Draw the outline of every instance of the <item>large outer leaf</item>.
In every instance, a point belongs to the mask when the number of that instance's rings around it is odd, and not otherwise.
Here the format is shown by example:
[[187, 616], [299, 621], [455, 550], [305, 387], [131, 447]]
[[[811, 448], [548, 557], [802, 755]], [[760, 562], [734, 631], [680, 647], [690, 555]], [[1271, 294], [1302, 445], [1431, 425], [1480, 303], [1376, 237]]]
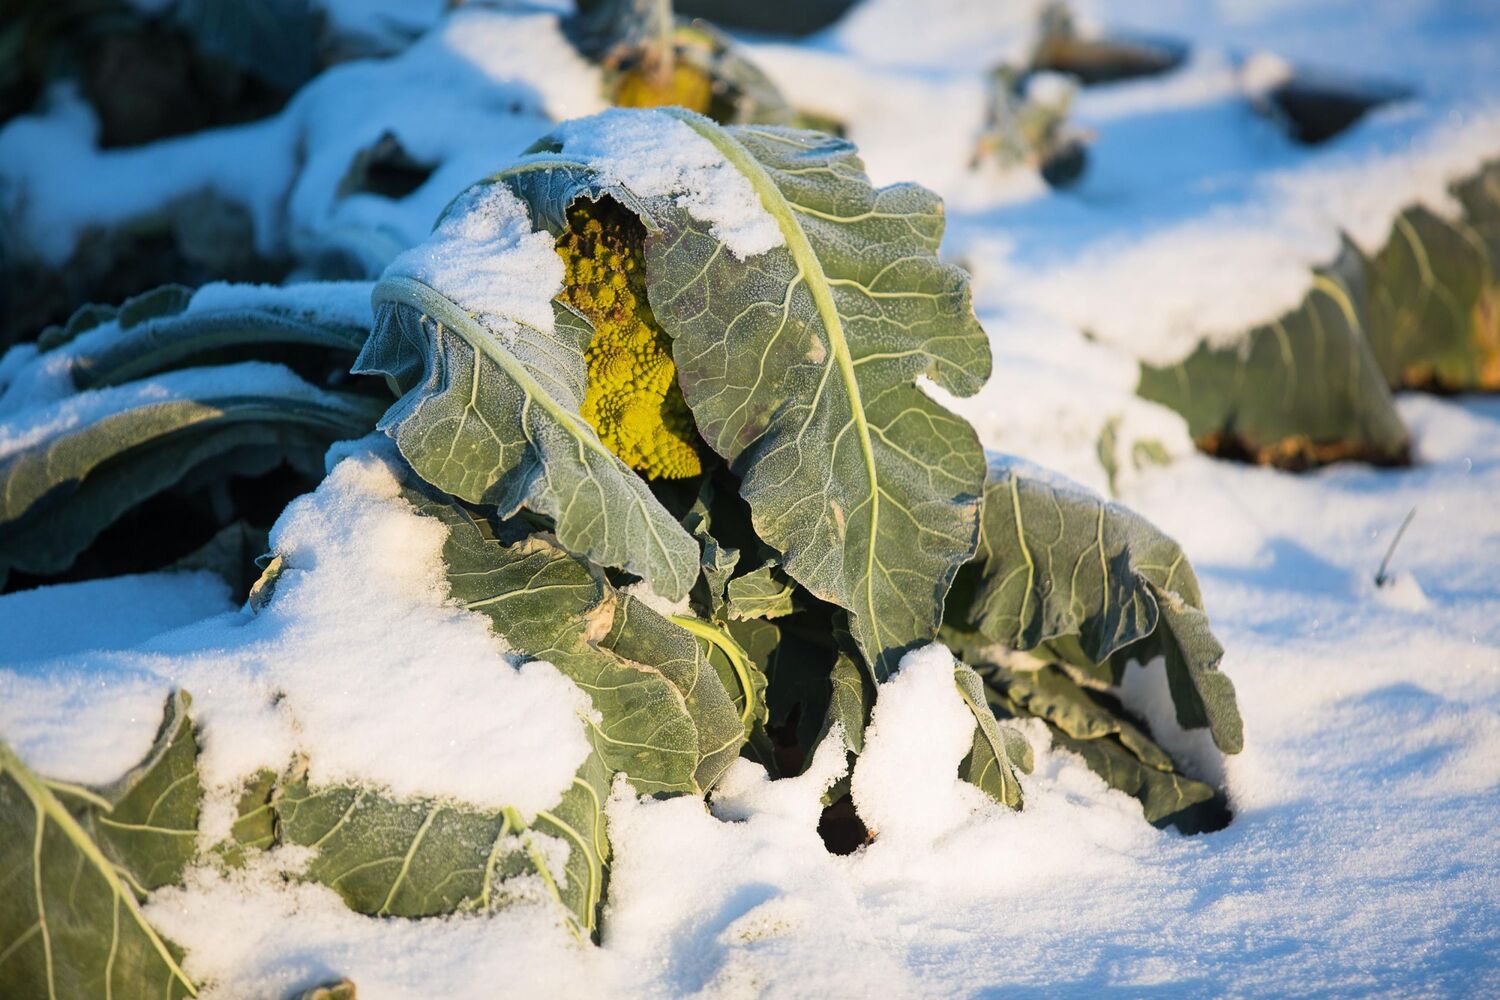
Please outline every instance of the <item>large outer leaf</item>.
[[407, 276], [382, 279], [375, 292], [376, 325], [356, 365], [356, 371], [385, 374], [403, 395], [380, 422], [413, 468], [431, 485], [468, 501], [494, 506], [506, 518], [524, 506], [553, 518], [561, 545], [603, 565], [623, 568], [648, 580], [657, 592], [674, 600], [685, 595], [697, 576], [700, 550], [692, 538], [655, 499], [644, 481], [608, 450], [580, 414], [586, 376], [583, 354], [593, 333], [585, 319], [557, 304], [555, 330], [551, 335], [518, 323], [513, 332], [497, 333], [431, 287]]
[[[536, 874], [586, 935], [596, 932], [609, 852], [603, 807], [609, 793], [609, 770], [597, 754], [590, 754], [557, 807], [540, 812], [529, 827], [515, 810], [483, 811], [434, 800], [396, 801], [357, 786], [336, 786], [314, 789], [299, 778], [282, 785], [274, 802], [280, 833], [285, 842], [318, 848], [304, 875], [335, 889], [353, 910], [379, 916], [419, 917], [498, 908], [510, 900], [506, 881], [519, 875]], [[536, 834], [560, 840], [568, 847], [565, 860]]]
[[80, 390], [115, 385], [194, 362], [206, 356], [221, 361], [226, 353], [262, 352], [267, 348], [288, 346], [324, 348], [336, 354], [346, 364], [359, 352], [369, 331], [365, 326], [353, 326], [334, 318], [321, 318], [296, 306], [296, 299], [289, 296], [285, 307], [271, 304], [185, 310], [187, 300], [179, 300], [177, 310], [134, 319], [125, 307], [117, 317], [118, 333], [87, 349], [75, 351], [71, 363], [73, 381]]
[[679, 108], [648, 112], [683, 123], [716, 148], [747, 181], [779, 228], [785, 244], [742, 261], [672, 196], [641, 199], [627, 189], [602, 182], [555, 137], [537, 144], [548, 153], [497, 177], [529, 204], [536, 222], [559, 232], [570, 201], [609, 193], [641, 217], [647, 228], [647, 287], [656, 318], [674, 339], [673, 356], [700, 434], [738, 473], [760, 537], [782, 553], [785, 571], [814, 594], [851, 611], [851, 629], [876, 678], [888, 677], [904, 652], [933, 638], [953, 574], [974, 548], [983, 475], [983, 454], [972, 427], [933, 402], [913, 384], [923, 374], [955, 395], [973, 394], [990, 374], [990, 344], [973, 315], [965, 273], [935, 257], [945, 223], [938, 196], [913, 184], [873, 189], [852, 144], [816, 133], [754, 126], [721, 127]]
[[746, 735], [741, 715], [694, 636], [608, 584], [598, 572], [542, 535], [527, 535], [514, 524], [496, 524], [427, 488], [412, 488], [406, 494], [419, 512], [440, 519], [450, 529], [443, 551], [453, 597], [466, 607], [490, 617], [497, 632], [522, 654], [551, 662], [589, 695], [600, 718], [588, 724], [595, 749], [611, 770], [624, 771], [643, 793], [679, 791], [700, 794], [712, 786], [734, 758]]
[[1037, 477], [1002, 459], [992, 463], [986, 488], [983, 530], [975, 564], [977, 580], [972, 594], [957, 598], [950, 619], [974, 625], [987, 641], [1024, 651], [1065, 639], [1095, 665], [1108, 662], [1117, 681], [1128, 660], [1146, 661], [1162, 655], [1178, 721], [1185, 729], [1209, 727], [1218, 749], [1230, 754], [1242, 748], [1242, 732], [1232, 684], [1217, 668], [1224, 652], [1209, 629], [1195, 576], [1177, 544], [1135, 513], [1076, 487]]
[[226, 368], [226, 378], [207, 391], [177, 390], [172, 374], [159, 379], [160, 393], [72, 429], [65, 424], [34, 444], [0, 460], [0, 575], [12, 568], [43, 575], [63, 571], [98, 534], [128, 509], [177, 483], [197, 469], [227, 457], [323, 451], [331, 441], [367, 434], [379, 409], [363, 398], [317, 391], [290, 376], [256, 394], [234, 388], [234, 368]]
[[[195, 994], [194, 986], [179, 966], [180, 953], [156, 933], [145, 920], [125, 872], [107, 856], [91, 834], [92, 820], [109, 802], [85, 790], [50, 784], [29, 771], [4, 743], [0, 742], [0, 917], [0, 994], [9, 997], [181, 997]], [[160, 874], [165, 871], [137, 852], [147, 841], [115, 842], [113, 848], [138, 862], [137, 871]], [[154, 768], [138, 776], [131, 788], [155, 788]], [[128, 790], [119, 804], [130, 810], [141, 801]], [[75, 814], [53, 791], [58, 786], [78, 808]], [[175, 819], [178, 806], [168, 806]]]
[[1267, 464], [1299, 468], [1341, 458], [1361, 458], [1379, 463], [1402, 462], [1409, 448], [1409, 437], [1396, 412], [1385, 378], [1367, 339], [1363, 311], [1365, 271], [1357, 250], [1347, 245], [1334, 265], [1315, 274], [1313, 286], [1296, 310], [1248, 332], [1242, 342], [1217, 349], [1204, 342], [1185, 360], [1167, 367], [1142, 366], [1139, 395], [1175, 409], [1186, 418], [1193, 437], [1211, 453], [1243, 454]]

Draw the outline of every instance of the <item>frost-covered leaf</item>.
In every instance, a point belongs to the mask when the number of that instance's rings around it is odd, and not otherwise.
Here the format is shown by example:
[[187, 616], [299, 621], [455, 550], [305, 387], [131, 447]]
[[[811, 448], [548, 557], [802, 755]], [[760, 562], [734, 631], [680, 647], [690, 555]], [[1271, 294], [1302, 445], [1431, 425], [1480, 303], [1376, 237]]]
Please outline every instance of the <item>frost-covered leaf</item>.
[[[646, 227], [647, 285], [655, 317], [672, 338], [678, 380], [703, 438], [738, 473], [760, 537], [780, 552], [787, 573], [818, 597], [850, 610], [853, 634], [877, 678], [887, 677], [905, 651], [933, 638], [952, 576], [974, 548], [984, 460], [973, 428], [929, 399], [914, 383], [919, 375], [958, 395], [972, 394], [990, 374], [990, 345], [972, 312], [966, 275], [935, 256], [945, 222], [938, 196], [915, 185], [872, 188], [852, 144], [822, 134], [756, 126], [721, 127], [679, 109], [637, 113], [650, 129], [709, 146], [765, 215], [727, 238], [684, 191], [639, 191], [595, 171], [585, 156], [569, 153], [578, 136], [587, 146], [591, 133], [575, 124], [537, 143], [537, 155], [496, 177], [527, 202], [534, 220], [561, 234], [574, 199], [608, 195], [639, 216]], [[723, 196], [722, 172], [711, 196]]]
[[1383, 464], [1405, 461], [1410, 439], [1396, 412], [1386, 381], [1367, 337], [1361, 311], [1366, 273], [1357, 250], [1347, 244], [1335, 264], [1314, 274], [1313, 286], [1298, 308], [1248, 332], [1242, 342], [1218, 348], [1204, 343], [1180, 363], [1164, 367], [1142, 365], [1139, 395], [1175, 409], [1185, 417], [1192, 435], [1209, 453], [1247, 457], [1261, 463], [1296, 469], [1351, 457]]
[[715, 624], [687, 615], [673, 615], [670, 621], [698, 638], [703, 652], [719, 677], [720, 683], [730, 696], [740, 717], [746, 739], [756, 757], [764, 762], [773, 761], [773, 749], [765, 728], [768, 718], [767, 691], [768, 679], [759, 664], [736, 640], [730, 632]]
[[999, 725], [986, 697], [983, 682], [971, 667], [957, 662], [954, 672], [956, 686], [975, 719], [975, 728], [970, 752], [960, 764], [959, 773], [962, 778], [984, 791], [997, 801], [1014, 809], [1020, 809], [1023, 803], [1022, 791], [1015, 772], [1018, 768], [1024, 773], [1031, 773], [1034, 759], [1029, 744], [1019, 732]]
[[195, 855], [202, 788], [197, 769], [198, 746], [188, 714], [192, 699], [180, 690], [169, 697], [162, 726], [145, 760], [113, 785], [100, 790], [100, 796], [112, 806], [108, 811], [95, 810], [92, 827], [102, 851], [132, 877], [133, 884], [148, 891], [178, 882]]
[[13, 446], [0, 441], [0, 575], [10, 568], [38, 574], [60, 573], [102, 531], [132, 507], [207, 467], [226, 474], [241, 465], [258, 471], [290, 454], [320, 455], [331, 441], [361, 436], [369, 430], [379, 410], [363, 397], [317, 390], [279, 366], [248, 364], [172, 372], [152, 380], [75, 396], [12, 423]]
[[[0, 901], [0, 981], [8, 997], [152, 996], [173, 998], [194, 995], [195, 988], [180, 966], [180, 952], [147, 924], [128, 878], [101, 848], [90, 831], [93, 819], [109, 802], [85, 790], [50, 784], [32, 772], [0, 741]], [[142, 801], [127, 789], [122, 802], [135, 816]], [[132, 788], [156, 788], [150, 774], [143, 774]], [[128, 844], [128, 854], [146, 842]]]
[[[326, 349], [341, 367], [350, 363], [360, 350], [368, 333], [367, 323], [354, 323], [344, 302], [321, 310], [316, 302], [301, 297], [301, 289], [269, 290], [250, 286], [246, 298], [235, 301], [234, 286], [224, 286], [223, 304], [189, 308], [192, 295], [179, 293], [174, 285], [149, 293], [157, 298], [142, 302], [145, 296], [127, 302], [109, 322], [109, 335], [100, 334], [76, 345], [69, 362], [73, 382], [80, 390], [115, 385], [207, 360], [218, 364], [232, 358], [265, 358], [268, 352], [288, 347]], [[352, 283], [315, 286], [333, 298], [360, 298], [370, 286]]]
[[1172, 760], [1135, 725], [1108, 710], [1061, 670], [1044, 668], [1030, 671], [1014, 670], [1005, 673], [1005, 694], [1028, 714], [1043, 718], [1070, 737], [1081, 740], [1092, 740], [1108, 735], [1114, 735], [1144, 763], [1158, 770], [1171, 770]]
[[810, 743], [809, 752], [814, 751], [828, 733], [837, 725], [849, 750], [856, 754], [864, 751], [865, 733], [875, 695], [873, 686], [854, 658], [841, 652], [835, 661], [830, 677], [831, 686], [827, 709], [819, 735]]
[[1077, 487], [1032, 473], [1017, 464], [998, 459], [990, 466], [980, 543], [972, 572], [972, 593], [956, 594], [949, 621], [974, 626], [985, 640], [1015, 650], [1032, 650], [1044, 644], [1075, 650], [1083, 665], [1109, 666], [1101, 680], [1116, 683], [1131, 659], [1144, 663], [1162, 655], [1179, 724], [1188, 729], [1208, 727], [1221, 752], [1238, 752], [1242, 745], [1241, 723], [1231, 681], [1217, 669], [1224, 651], [1210, 631], [1195, 576], [1177, 544], [1135, 513]]
[[318, 849], [303, 876], [333, 887], [353, 910], [377, 916], [420, 917], [499, 908], [529, 892], [511, 880], [534, 875], [546, 891], [559, 901], [586, 935], [596, 932], [609, 852], [603, 807], [609, 793], [609, 771], [597, 754], [590, 754], [556, 808], [540, 812], [529, 825], [515, 809], [484, 811], [435, 800], [393, 800], [367, 788], [339, 785], [314, 789], [300, 776], [282, 785], [274, 801], [281, 840]]
[[402, 396], [380, 422], [417, 473], [437, 488], [471, 502], [493, 506], [506, 518], [524, 506], [553, 519], [561, 545], [600, 564], [625, 569], [649, 580], [656, 591], [673, 600], [685, 596], [698, 574], [699, 547], [652, 495], [646, 483], [609, 450], [580, 414], [585, 388], [584, 352], [594, 331], [580, 315], [554, 303], [554, 329], [549, 333], [517, 321], [498, 331], [422, 281], [396, 273], [383, 279], [376, 289], [376, 325], [357, 363], [355, 371], [385, 374]]
[[487, 615], [512, 648], [529, 657], [549, 661], [587, 692], [600, 719], [588, 722], [591, 742], [610, 770], [625, 771], [640, 792], [706, 792], [729, 765], [745, 738], [741, 714], [693, 635], [609, 584], [599, 573], [542, 534], [528, 534], [519, 525], [493, 522], [431, 490], [413, 485], [407, 495], [419, 513], [440, 519], [450, 530], [443, 551], [453, 598], [468, 608]]

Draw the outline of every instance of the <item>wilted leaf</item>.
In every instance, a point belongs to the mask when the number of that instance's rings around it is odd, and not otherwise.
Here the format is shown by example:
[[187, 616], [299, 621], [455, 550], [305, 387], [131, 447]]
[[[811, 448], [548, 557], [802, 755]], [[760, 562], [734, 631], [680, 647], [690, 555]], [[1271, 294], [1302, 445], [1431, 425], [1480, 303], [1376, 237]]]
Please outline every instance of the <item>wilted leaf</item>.
[[1247, 457], [1261, 463], [1296, 469], [1351, 457], [1383, 464], [1405, 462], [1410, 439], [1396, 412], [1386, 381], [1365, 332], [1367, 322], [1360, 312], [1366, 274], [1357, 250], [1348, 244], [1332, 267], [1315, 273], [1313, 286], [1298, 308], [1248, 332], [1242, 342], [1219, 348], [1204, 343], [1180, 363], [1164, 367], [1142, 366], [1139, 395], [1175, 409], [1185, 417], [1192, 435], [1209, 453]]
[[1083, 664], [1107, 665], [1116, 684], [1130, 659], [1144, 663], [1162, 655], [1178, 721], [1185, 729], [1209, 727], [1219, 750], [1238, 753], [1242, 745], [1241, 725], [1231, 681], [1217, 669], [1224, 652], [1210, 631], [1195, 576], [1177, 544], [1135, 513], [1078, 488], [1031, 474], [1014, 464], [999, 459], [991, 465], [979, 548], [974, 565], [972, 594], [956, 595], [949, 620], [974, 626], [985, 640], [1016, 650], [1032, 650], [1046, 643], [1071, 640]]
[[369, 331], [365, 325], [351, 325], [334, 315], [322, 316], [302, 305], [295, 291], [289, 291], [283, 304], [267, 298], [263, 304], [187, 310], [192, 291], [170, 285], [126, 303], [113, 318], [118, 332], [86, 350], [75, 351], [69, 361], [73, 383], [81, 390], [121, 384], [153, 374], [209, 360], [220, 364], [231, 356], [264, 357], [267, 350], [288, 347], [318, 348], [331, 352], [339, 367], [346, 366], [359, 352]]
[[1019, 732], [999, 725], [988, 703], [983, 682], [971, 667], [957, 662], [954, 673], [956, 686], [975, 719], [975, 726], [971, 751], [960, 764], [959, 773], [962, 778], [984, 791], [997, 801], [1014, 809], [1020, 809], [1023, 801], [1022, 791], [1015, 773], [1017, 767], [1024, 773], [1030, 773], [1033, 766], [1033, 755], [1029, 744]]

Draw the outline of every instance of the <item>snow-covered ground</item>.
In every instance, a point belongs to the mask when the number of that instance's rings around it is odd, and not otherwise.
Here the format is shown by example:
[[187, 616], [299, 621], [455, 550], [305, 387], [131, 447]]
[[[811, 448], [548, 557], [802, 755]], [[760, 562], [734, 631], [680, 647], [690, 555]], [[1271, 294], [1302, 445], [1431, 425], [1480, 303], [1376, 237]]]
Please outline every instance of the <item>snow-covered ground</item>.
[[[359, 917], [322, 887], [284, 883], [273, 855], [230, 880], [206, 869], [151, 902], [149, 918], [188, 950], [187, 970], [223, 997], [263, 997], [347, 974], [365, 997], [590, 995], [739, 997], [1500, 995], [1500, 398], [1402, 396], [1397, 405], [1413, 436], [1416, 466], [1398, 471], [1347, 465], [1297, 476], [1197, 456], [1178, 416], [1133, 397], [1138, 332], [1151, 316], [1197, 315], [1205, 286], [1238, 296], [1228, 317], [1252, 322], [1276, 313], [1307, 265], [1329, 257], [1337, 224], [1382, 228], [1403, 201], [1435, 188], [1422, 151], [1457, 159], [1500, 155], [1500, 10], [1469, 3], [1134, 3], [1096, 7], [1102, 21], [1165, 31], [1199, 45], [1182, 74], [1090, 92], [1078, 112], [1099, 134], [1087, 179], [1071, 194], [963, 172], [964, 113], [981, 114], [982, 22], [903, 49], [932, 17], [976, 17], [989, 3], [873, 0], [858, 22], [803, 47], [763, 46], [766, 64], [796, 92], [848, 66], [892, 92], [845, 109], [880, 181], [913, 175], [950, 195], [950, 253], [974, 268], [981, 315], [996, 347], [996, 378], [961, 408], [988, 444], [1109, 489], [1097, 452], [1100, 429], [1114, 418], [1124, 436], [1161, 440], [1173, 462], [1119, 475], [1118, 496], [1176, 537], [1193, 562], [1244, 713], [1246, 751], [1221, 765], [1235, 820], [1222, 832], [1190, 838], [1148, 826], [1137, 805], [1029, 728], [1038, 757], [1021, 814], [999, 809], [955, 777], [970, 734], [941, 649], [913, 655], [883, 693], [852, 783], [858, 807], [882, 835], [849, 858], [826, 854], [815, 830], [821, 791], [838, 777], [843, 755], [824, 751], [804, 777], [771, 783], [754, 764], [738, 761], [705, 809], [697, 800], [638, 801], [618, 788], [609, 808], [614, 855], [602, 947], [579, 946], [545, 909], [412, 922]], [[505, 652], [477, 620], [444, 607], [431, 539], [391, 495], [374, 459], [357, 457], [282, 520], [281, 538], [324, 556], [279, 617], [250, 619], [203, 575], [166, 575], [58, 587], [0, 598], [0, 734], [38, 768], [74, 780], [103, 780], [131, 766], [149, 744], [167, 688], [188, 686], [206, 723], [205, 757], [229, 772], [250, 767], [215, 754], [237, 725], [275, 752], [314, 745], [358, 775], [365, 759], [341, 739], [402, 726], [374, 780], [396, 785], [451, 762], [448, 737], [402, 716], [438, 672], [412, 666], [441, 647], [465, 688], [421, 697], [459, 714], [461, 735], [558, 725], [517, 711], [465, 712], [482, 682], [496, 699], [546, 705], [556, 675], [505, 672]], [[1297, 148], [1246, 107], [1233, 68], [1240, 56], [1262, 48], [1299, 61], [1416, 84], [1421, 99], [1379, 115], [1325, 148]], [[443, 789], [478, 802], [521, 773], [541, 802], [570, 769], [526, 772], [527, 753], [545, 761], [544, 742], [511, 755], [485, 784]], [[362, 676], [383, 678], [380, 719], [351, 720], [319, 707]], [[264, 719], [214, 713], [257, 684], [286, 695]], [[1372, 581], [1394, 532], [1415, 508], [1383, 588]], [[1079, 326], [1120, 313], [1116, 344], [1085, 339]], [[87, 734], [86, 754], [65, 741]]]

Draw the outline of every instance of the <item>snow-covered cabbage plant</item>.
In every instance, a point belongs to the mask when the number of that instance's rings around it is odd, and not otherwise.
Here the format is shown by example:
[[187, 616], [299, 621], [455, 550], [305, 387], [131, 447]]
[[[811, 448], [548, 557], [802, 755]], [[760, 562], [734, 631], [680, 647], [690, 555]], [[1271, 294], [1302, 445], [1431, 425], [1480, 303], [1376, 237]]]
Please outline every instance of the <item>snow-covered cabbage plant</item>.
[[[612, 112], [565, 124], [451, 203], [428, 240], [396, 259], [373, 289], [374, 319], [353, 371], [382, 377], [397, 397], [378, 422], [391, 442], [373, 446], [407, 510], [438, 528], [449, 603], [481, 617], [519, 659], [549, 662], [585, 695], [586, 757], [556, 805], [533, 811], [398, 793], [370, 782], [314, 782], [305, 757], [245, 776], [234, 819], [205, 834], [192, 703], [186, 691], [173, 696], [156, 747], [140, 767], [107, 789], [49, 781], [0, 748], [0, 974], [30, 992], [184, 995], [192, 989], [177, 952], [143, 917], [139, 902], [202, 864], [234, 869], [273, 845], [308, 849], [297, 877], [328, 884], [357, 912], [410, 918], [493, 909], [540, 885], [581, 936], [598, 935], [611, 854], [604, 805], [613, 783], [645, 794], [706, 796], [739, 755], [778, 775], [798, 774], [828, 740], [858, 755], [876, 695], [906, 654], [940, 640], [957, 653], [952, 679], [973, 717], [972, 747], [959, 771], [1000, 803], [1019, 810], [1032, 750], [1014, 720], [1029, 719], [1142, 804], [1147, 819], [1192, 830], [1222, 824], [1222, 799], [1162, 747], [1234, 754], [1241, 748], [1240, 721], [1191, 569], [1178, 546], [1137, 516], [1034, 469], [984, 453], [973, 429], [918, 388], [920, 378], [960, 396], [975, 393], [990, 374], [991, 348], [971, 309], [967, 274], [936, 256], [945, 223], [939, 198], [915, 184], [874, 189], [848, 141], [776, 126], [723, 126], [681, 109]], [[98, 520], [99, 482], [141, 495], [163, 479], [155, 458], [194, 438], [176, 423], [145, 449], [132, 431], [149, 405], [232, 413], [245, 396], [266, 428], [315, 406], [353, 424], [367, 409], [265, 362], [191, 368], [226, 351], [287, 345], [348, 352], [333, 290], [260, 290], [217, 294], [243, 311], [221, 336], [196, 320], [213, 299], [136, 323], [118, 316], [58, 347], [56, 372], [76, 389], [40, 402], [0, 463], [8, 559], [56, 567], [51, 532]], [[274, 615], [287, 586], [305, 586], [308, 552], [287, 546], [269, 554], [243, 616]], [[40, 380], [41, 353], [0, 400]], [[134, 382], [94, 389], [101, 370]], [[848, 787], [833, 786], [828, 800], [848, 810]]]
[[1203, 343], [1178, 364], [1142, 366], [1140, 395], [1175, 408], [1187, 418], [1192, 435], [1211, 453], [1244, 456], [1260, 463], [1299, 468], [1351, 457], [1388, 465], [1408, 460], [1409, 436], [1393, 405], [1390, 389], [1460, 392], [1500, 390], [1500, 164], [1491, 162], [1449, 188], [1458, 210], [1448, 218], [1419, 203], [1406, 208], [1395, 217], [1383, 244], [1368, 251], [1346, 236], [1336, 261], [1314, 273], [1309, 291], [1297, 307], [1225, 344]]

